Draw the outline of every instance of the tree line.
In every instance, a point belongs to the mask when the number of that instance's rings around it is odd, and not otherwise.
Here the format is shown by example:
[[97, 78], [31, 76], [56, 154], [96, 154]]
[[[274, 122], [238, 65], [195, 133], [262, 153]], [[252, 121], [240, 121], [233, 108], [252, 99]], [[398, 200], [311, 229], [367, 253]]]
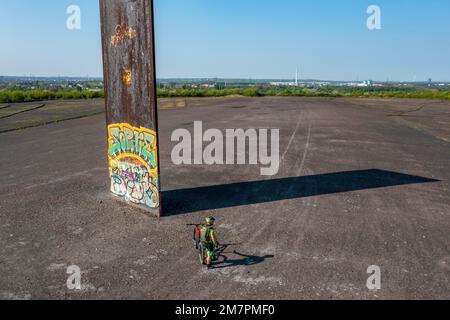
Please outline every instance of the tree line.
[[[270, 87], [263, 87], [238, 88], [228, 89], [208, 89], [204, 90], [184, 89], [158, 89], [157, 92], [159, 98], [184, 97], [212, 97], [237, 96], [255, 97], [272, 96], [297, 96], [320, 97], [368, 97], [391, 98], [409, 98], [450, 100], [450, 90], [441, 90], [418, 88], [403, 88], [393, 87], [371, 88], [335, 87], [327, 87], [314, 89], [302, 88]], [[104, 98], [104, 91], [49, 91], [45, 90], [31, 91], [5, 91], [0, 91], [0, 103], [12, 103], [54, 100], [89, 99]]]

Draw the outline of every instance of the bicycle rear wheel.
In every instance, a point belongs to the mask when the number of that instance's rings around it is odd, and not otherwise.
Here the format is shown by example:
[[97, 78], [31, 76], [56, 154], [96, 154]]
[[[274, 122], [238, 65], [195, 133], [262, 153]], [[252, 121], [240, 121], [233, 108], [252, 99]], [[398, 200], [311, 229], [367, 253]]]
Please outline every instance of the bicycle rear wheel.
[[202, 243], [200, 243], [198, 247], [198, 253], [199, 259], [201, 264], [204, 265], [206, 263], [205, 260], [206, 249]]
[[199, 238], [197, 229], [194, 229], [193, 234], [193, 240], [195, 248], [196, 249], [198, 250], [199, 248], [200, 239]]

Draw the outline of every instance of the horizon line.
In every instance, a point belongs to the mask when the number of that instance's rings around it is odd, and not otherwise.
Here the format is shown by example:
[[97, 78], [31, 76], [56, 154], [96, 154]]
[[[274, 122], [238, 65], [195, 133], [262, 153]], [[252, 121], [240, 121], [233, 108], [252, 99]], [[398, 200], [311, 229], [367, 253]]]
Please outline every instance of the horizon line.
[[[295, 78], [256, 78], [250, 77], [246, 78], [242, 77], [157, 77], [156, 80], [234, 80], [257, 81], [272, 81], [276, 82], [278, 81], [295, 82]], [[103, 80], [104, 76], [91, 76], [87, 75], [83, 76], [73, 76], [59, 75], [55, 76], [43, 75], [0, 75], [0, 78], [12, 78], [45, 79], [43, 78], [52, 79], [82, 79]], [[324, 79], [306, 78], [298, 79], [298, 82], [312, 81], [321, 82], [352, 82], [361, 83], [367, 81], [371, 81], [379, 83], [420, 83], [429, 82], [429, 79], [412, 81], [398, 80], [389, 80], [391, 79], [383, 80], [366, 79], [362, 80], [334, 80]], [[432, 80], [431, 83], [450, 83], [450, 80]]]

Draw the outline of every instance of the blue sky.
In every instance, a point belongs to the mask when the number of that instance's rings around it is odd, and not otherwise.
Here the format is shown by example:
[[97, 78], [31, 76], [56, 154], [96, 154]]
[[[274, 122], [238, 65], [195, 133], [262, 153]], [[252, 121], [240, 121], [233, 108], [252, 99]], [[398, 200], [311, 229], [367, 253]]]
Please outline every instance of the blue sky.
[[[188, 77], [262, 78], [290, 79], [294, 77], [296, 67], [300, 67], [300, 77], [336, 80], [362, 80], [366, 79], [407, 81], [433, 79], [439, 81], [450, 80], [450, 1], [446, 0], [339, 0], [155, 0], [157, 63], [157, 77], [169, 78]], [[2, 44], [0, 52], [0, 75], [83, 76], [102, 76], [102, 71], [98, 0], [0, 0], [0, 32]], [[66, 8], [71, 4], [80, 5], [82, 12], [82, 30], [69, 31], [66, 27]], [[369, 31], [366, 26], [367, 7], [372, 4], [380, 5], [382, 12], [382, 30]]]

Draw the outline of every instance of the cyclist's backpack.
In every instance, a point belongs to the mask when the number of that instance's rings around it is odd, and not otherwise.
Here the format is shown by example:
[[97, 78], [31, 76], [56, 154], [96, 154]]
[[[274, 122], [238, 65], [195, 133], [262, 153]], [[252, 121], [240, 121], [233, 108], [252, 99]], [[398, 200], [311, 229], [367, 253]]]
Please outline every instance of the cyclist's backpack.
[[211, 235], [210, 230], [211, 232], [211, 228], [206, 226], [202, 226], [200, 230], [200, 240], [203, 242], [211, 242], [212, 240], [210, 236]]

